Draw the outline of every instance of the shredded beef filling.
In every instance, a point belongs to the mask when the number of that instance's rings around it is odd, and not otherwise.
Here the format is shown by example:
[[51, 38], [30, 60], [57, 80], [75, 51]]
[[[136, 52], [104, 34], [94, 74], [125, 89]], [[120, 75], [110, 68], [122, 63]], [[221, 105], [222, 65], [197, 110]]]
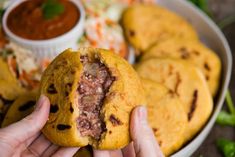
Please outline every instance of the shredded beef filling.
[[103, 103], [103, 101], [111, 85], [115, 78], [111, 76], [109, 72], [107, 67], [98, 60], [92, 61], [86, 56], [81, 56], [80, 59], [83, 65], [83, 73], [80, 80], [78, 89], [79, 97], [78, 103], [79, 105], [80, 115], [77, 120], [77, 126], [82, 136], [89, 136], [97, 140], [100, 139], [101, 134], [106, 130], [105, 124], [103, 121], [103, 119], [100, 114], [100, 111], [102, 107]]

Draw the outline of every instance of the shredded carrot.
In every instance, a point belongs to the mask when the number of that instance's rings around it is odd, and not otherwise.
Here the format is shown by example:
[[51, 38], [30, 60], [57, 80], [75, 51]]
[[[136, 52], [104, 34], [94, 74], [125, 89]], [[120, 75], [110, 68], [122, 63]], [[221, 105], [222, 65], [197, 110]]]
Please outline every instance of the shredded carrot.
[[121, 48], [119, 54], [121, 57], [126, 58], [128, 57], [128, 48], [126, 44], [127, 43], [122, 43]]
[[97, 46], [97, 42], [96, 41], [92, 39], [87, 36], [87, 38], [91, 45], [95, 47]]
[[44, 58], [42, 61], [42, 65], [41, 63], [42, 67], [41, 66], [42, 70], [43, 71], [44, 71], [48, 65], [49, 65], [51, 61], [48, 59]]
[[113, 52], [115, 52], [115, 49], [111, 46], [109, 49]]
[[109, 19], [107, 19], [106, 18], [105, 23], [109, 26], [115, 25], [115, 22]]
[[32, 79], [34, 74], [35, 74], [35, 71], [31, 71], [31, 74], [28, 74], [23, 70], [21, 74], [20, 73], [19, 81], [20, 79], [22, 83], [26, 83], [28, 84], [23, 84], [29, 89], [33, 89], [38, 87], [39, 85], [39, 81], [35, 80]]
[[101, 40], [102, 36], [101, 29], [101, 24], [98, 22], [96, 25], [96, 31], [98, 35], [98, 36]]
[[17, 72], [17, 65], [16, 58], [11, 57], [7, 59], [8, 65], [13, 74], [16, 76]]
[[91, 15], [97, 17], [98, 17], [98, 14], [95, 12], [87, 8], [86, 7], [86, 11], [87, 15]]

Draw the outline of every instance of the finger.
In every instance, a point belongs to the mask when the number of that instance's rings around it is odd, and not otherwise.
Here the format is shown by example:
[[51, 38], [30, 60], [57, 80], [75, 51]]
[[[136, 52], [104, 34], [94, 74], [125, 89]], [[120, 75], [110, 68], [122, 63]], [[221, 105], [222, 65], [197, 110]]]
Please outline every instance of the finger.
[[51, 145], [51, 141], [50, 143], [44, 136], [44, 135], [41, 134], [35, 141], [32, 141], [34, 142], [30, 145], [29, 146], [22, 154], [22, 156], [33, 156], [31, 157], [37, 156], [41, 156], [46, 149]]
[[123, 157], [121, 150], [111, 150], [110, 152], [110, 156], [113, 157]]
[[38, 133], [37, 133], [33, 136], [26, 140], [26, 142], [24, 142], [25, 146], [26, 149], [34, 140], [38, 138], [41, 134], [39, 131]]
[[33, 141], [39, 137], [41, 133], [38, 133], [36, 134], [25, 141], [24, 143], [17, 147], [17, 151], [18, 149], [21, 150], [25, 150]]
[[111, 157], [110, 153], [111, 152], [107, 151], [93, 150], [93, 156], [96, 157]]
[[59, 146], [53, 144], [48, 148], [47, 149], [41, 156], [42, 157], [48, 157], [53, 155], [51, 154], [54, 154], [59, 148]]
[[14, 156], [12, 157], [18, 157], [20, 153], [21, 155], [22, 151], [27, 149], [28, 147], [32, 142], [33, 141], [40, 136], [40, 133], [38, 133], [36, 134], [30, 138], [25, 142], [17, 147], [15, 151], [14, 152]]
[[63, 147], [61, 148], [55, 152], [52, 156], [53, 157], [71, 157], [80, 149], [77, 147]]
[[7, 127], [2, 129], [0, 132], [1, 135], [2, 131], [5, 135], [5, 136], [9, 137], [8, 141], [17, 144], [21, 143], [34, 135], [42, 129], [48, 118], [49, 112], [49, 101], [47, 97], [43, 96], [41, 96], [39, 100], [33, 113], [26, 117], [20, 121]]
[[94, 150], [93, 152], [93, 156], [96, 157], [123, 157], [121, 150], [114, 150], [104, 151]]
[[131, 116], [131, 128], [130, 130], [132, 139], [134, 143], [134, 149], [137, 157], [146, 157], [144, 156], [153, 157], [163, 157], [163, 155], [155, 139], [155, 137], [152, 130], [149, 126], [147, 120], [147, 112], [145, 107], [138, 107], [136, 108], [135, 108]]
[[37, 103], [37, 104], [34, 112], [22, 120], [16, 123], [4, 128], [0, 130], [0, 147], [2, 148], [9, 153], [14, 151], [16, 147], [20, 144], [21, 144], [39, 132], [39, 130], [43, 127], [47, 120], [49, 113], [49, 106], [50, 106], [48, 98], [42, 95]]
[[135, 157], [135, 152], [133, 144], [133, 142], [132, 142], [124, 148], [122, 150], [123, 156], [126, 157]]

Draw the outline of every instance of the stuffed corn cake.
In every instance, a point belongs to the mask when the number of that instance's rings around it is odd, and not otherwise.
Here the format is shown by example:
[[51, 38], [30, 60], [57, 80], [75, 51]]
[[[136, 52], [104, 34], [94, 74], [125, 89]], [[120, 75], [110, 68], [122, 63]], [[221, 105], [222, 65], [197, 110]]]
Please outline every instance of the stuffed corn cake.
[[101, 49], [86, 48], [82, 48], [75, 52], [69, 49], [60, 54], [48, 67], [43, 74], [40, 89], [40, 93], [45, 95], [50, 99], [51, 105], [51, 112], [48, 120], [42, 131], [49, 140], [58, 145], [65, 146], [82, 146], [91, 145], [97, 149], [115, 149], [122, 148], [130, 142], [129, 128], [130, 114], [133, 108], [137, 106], [145, 103], [144, 91], [138, 75], [131, 66], [124, 59], [109, 51]]
[[142, 62], [136, 65], [136, 69], [139, 75], [144, 78], [150, 79], [159, 83], [161, 83], [171, 90], [173, 92], [177, 94], [179, 98], [182, 102], [184, 107], [184, 111], [186, 112], [187, 116], [187, 122], [188, 122], [185, 134], [184, 133], [185, 141], [190, 140], [204, 125], [208, 119], [212, 111], [213, 107], [213, 101], [204, 77], [202, 73], [198, 68], [191, 64], [183, 60], [178, 59], [164, 58], [152, 58], [154, 59], [149, 59]]
[[124, 31], [126, 37], [130, 44], [137, 49], [142, 52], [148, 49], [154, 44], [161, 42], [165, 40], [176, 36], [190, 40], [197, 40], [198, 38], [196, 32], [190, 24], [185, 21], [185, 20], [174, 13], [160, 6], [152, 4], [136, 4], [129, 7], [124, 11], [121, 21]]
[[15, 99], [25, 91], [19, 84], [17, 80], [13, 75], [8, 67], [6, 62], [2, 59], [4, 58], [0, 58], [0, 70], [1, 68], [0, 77], [0, 114], [0, 123], [2, 122], [5, 115], [8, 109]]
[[181, 147], [184, 141], [184, 135], [186, 130], [187, 122], [187, 115], [184, 111], [183, 104], [175, 93], [170, 90], [163, 85], [153, 81], [146, 79], [141, 79], [146, 93], [147, 102], [148, 118], [149, 123], [152, 128], [156, 138], [164, 155], [168, 156], [177, 150]]
[[17, 83], [17, 80], [13, 75], [10, 70], [5, 60], [1, 57], [0, 58], [0, 67], [1, 71], [0, 76], [0, 80], [3, 80], [8, 81], [14, 83], [18, 84]]
[[187, 61], [194, 64], [195, 65], [202, 70], [210, 90], [211, 94], [214, 96], [216, 95], [219, 85], [221, 70], [221, 62], [217, 54], [210, 49], [205, 46], [201, 43], [197, 41], [193, 41], [177, 38], [173, 38], [161, 43], [155, 45], [146, 52], [141, 58], [141, 60], [143, 60], [155, 57], [167, 57], [186, 60]]
[[22, 119], [28, 115], [32, 112], [36, 103], [36, 101], [37, 91], [35, 90], [36, 91], [26, 92], [18, 97], [12, 104], [8, 110], [1, 125], [3, 127], [5, 127]]
[[[36, 103], [37, 90], [35, 90], [33, 91], [24, 93], [15, 100], [8, 110], [1, 125], [1, 127], [5, 127], [11, 124], [23, 119], [24, 118], [28, 115], [32, 113], [34, 109], [34, 107]], [[92, 149], [89, 147], [81, 147], [74, 156], [75, 157], [92, 157]]]

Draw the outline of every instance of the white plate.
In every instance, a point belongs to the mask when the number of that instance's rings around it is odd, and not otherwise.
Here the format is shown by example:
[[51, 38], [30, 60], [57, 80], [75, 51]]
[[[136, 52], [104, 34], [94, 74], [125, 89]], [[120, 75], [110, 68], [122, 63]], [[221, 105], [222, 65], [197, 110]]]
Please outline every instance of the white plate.
[[[214, 109], [212, 114], [210, 118], [204, 127], [197, 136], [186, 145], [179, 150], [179, 151], [172, 155], [172, 157], [187, 157], [192, 155], [195, 151], [201, 144], [207, 136], [215, 122], [217, 116], [220, 111], [224, 101], [227, 88], [230, 80], [232, 67], [232, 58], [231, 51], [225, 38], [223, 34], [213, 21], [193, 5], [185, 0], [157, 0], [158, 4], [165, 7], [183, 17], [191, 23], [197, 31], [201, 39], [205, 44], [216, 52], [219, 56], [222, 62], [221, 85], [214, 103]], [[180, 25], [179, 28], [180, 30]]]

